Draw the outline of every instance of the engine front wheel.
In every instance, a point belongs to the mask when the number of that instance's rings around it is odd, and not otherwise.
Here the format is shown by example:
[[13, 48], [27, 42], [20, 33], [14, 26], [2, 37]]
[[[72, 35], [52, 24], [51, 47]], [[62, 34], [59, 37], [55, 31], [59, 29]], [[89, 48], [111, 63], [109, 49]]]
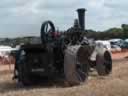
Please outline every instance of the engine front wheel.
[[99, 75], [103, 76], [106, 75], [110, 74], [112, 70], [112, 58], [110, 53], [108, 52], [106, 52], [102, 55], [98, 54], [96, 57], [96, 69]]

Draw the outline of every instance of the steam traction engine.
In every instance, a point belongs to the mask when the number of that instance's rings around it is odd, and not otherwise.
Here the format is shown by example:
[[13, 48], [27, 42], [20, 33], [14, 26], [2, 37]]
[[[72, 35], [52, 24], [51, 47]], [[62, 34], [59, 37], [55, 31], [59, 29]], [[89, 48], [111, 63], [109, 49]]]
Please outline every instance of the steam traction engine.
[[89, 41], [88, 39], [83, 37], [84, 26], [84, 21], [85, 9], [79, 9], [77, 10], [79, 19], [78, 20], [76, 19], [73, 27], [72, 27], [64, 33], [60, 33], [56, 32], [54, 25], [51, 21], [47, 21], [42, 24], [41, 29], [41, 39], [42, 43], [38, 44], [32, 44], [22, 45], [17, 53], [16, 63], [15, 66], [14, 77], [20, 82], [25, 85], [30, 84], [33, 80], [41, 77], [45, 77], [49, 78], [54, 77], [63, 77], [69, 84], [74, 85], [79, 84], [87, 79], [88, 75], [88, 71], [89, 72], [91, 67], [96, 68], [99, 75], [107, 75], [111, 72], [112, 68], [112, 64], [111, 53], [103, 44], [98, 43], [98, 44], [90, 42]]

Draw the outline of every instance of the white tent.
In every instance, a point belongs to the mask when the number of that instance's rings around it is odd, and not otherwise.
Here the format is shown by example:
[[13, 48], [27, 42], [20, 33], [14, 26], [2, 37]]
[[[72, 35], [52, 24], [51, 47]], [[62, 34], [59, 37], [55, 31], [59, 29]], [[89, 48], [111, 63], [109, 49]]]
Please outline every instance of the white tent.
[[0, 52], [10, 52], [14, 50], [18, 50], [15, 48], [13, 48], [9, 46], [5, 46], [1, 45], [0, 48]]
[[17, 50], [17, 48], [13, 48], [9, 46], [0, 45], [0, 63], [3, 64], [9, 64], [9, 70], [10, 68], [10, 64], [12, 64], [12, 59], [13, 59], [11, 55], [10, 56], [11, 51]]
[[109, 41], [103, 40], [98, 40], [94, 42], [99, 43], [100, 43], [104, 45], [108, 50], [111, 50], [111, 45]]

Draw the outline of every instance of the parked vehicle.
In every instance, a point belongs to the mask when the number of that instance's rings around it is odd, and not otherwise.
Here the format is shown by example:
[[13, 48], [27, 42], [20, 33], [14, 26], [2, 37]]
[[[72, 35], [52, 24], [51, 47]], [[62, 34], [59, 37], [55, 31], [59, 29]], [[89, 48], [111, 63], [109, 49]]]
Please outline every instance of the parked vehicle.
[[115, 45], [122, 46], [122, 45], [124, 42], [124, 40], [120, 39], [110, 39], [112, 40], [107, 40], [112, 44], [110, 45]]
[[123, 49], [127, 49], [128, 47], [128, 42], [125, 41], [119, 46]]
[[121, 52], [121, 48], [117, 45], [111, 45], [111, 51], [114, 52]]
[[128, 43], [128, 39], [124, 39], [126, 40], [124, 41]]

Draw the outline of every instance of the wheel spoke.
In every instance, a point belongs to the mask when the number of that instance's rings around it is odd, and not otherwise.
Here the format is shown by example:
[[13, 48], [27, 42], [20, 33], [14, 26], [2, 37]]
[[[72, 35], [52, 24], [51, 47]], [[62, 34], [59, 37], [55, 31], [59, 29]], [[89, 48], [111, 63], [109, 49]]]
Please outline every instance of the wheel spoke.
[[48, 23], [47, 23], [45, 28], [45, 32], [48, 33]]
[[83, 71], [81, 67], [79, 68], [77, 68], [77, 72], [79, 80], [83, 82], [86, 78], [86, 76], [87, 74]]
[[43, 23], [41, 27], [41, 37], [42, 43], [50, 42], [48, 40], [50, 35], [48, 35], [52, 32], [55, 32], [55, 28], [54, 24], [50, 21], [47, 21]]

